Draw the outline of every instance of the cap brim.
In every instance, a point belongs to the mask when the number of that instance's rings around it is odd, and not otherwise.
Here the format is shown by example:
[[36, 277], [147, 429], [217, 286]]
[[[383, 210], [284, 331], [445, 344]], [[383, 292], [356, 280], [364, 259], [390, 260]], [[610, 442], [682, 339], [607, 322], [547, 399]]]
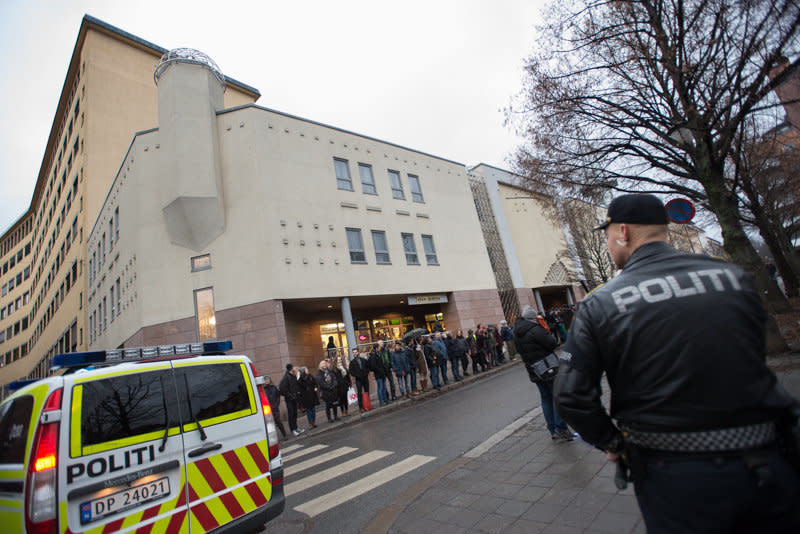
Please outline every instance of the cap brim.
[[602, 223], [593, 227], [593, 231], [603, 230], [611, 224], [611, 221], [606, 221]]

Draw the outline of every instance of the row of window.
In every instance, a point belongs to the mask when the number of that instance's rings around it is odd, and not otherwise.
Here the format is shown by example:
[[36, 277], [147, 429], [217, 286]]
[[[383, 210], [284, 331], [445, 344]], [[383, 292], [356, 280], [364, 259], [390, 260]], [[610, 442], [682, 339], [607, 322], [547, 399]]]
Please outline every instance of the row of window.
[[90, 286], [101, 272], [101, 269], [106, 259], [106, 243], [108, 239], [108, 253], [113, 252], [114, 245], [119, 239], [119, 207], [116, 207], [113, 217], [108, 220], [108, 232], [103, 232], [97, 244], [95, 251], [92, 252], [92, 256], [89, 260], [88, 277], [88, 282]]
[[[353, 182], [350, 173], [349, 163], [347, 159], [334, 158], [334, 167], [338, 189], [350, 191], [354, 191]], [[363, 194], [378, 195], [373, 172], [371, 165], [362, 162], [358, 162], [359, 173]], [[389, 185], [394, 199], [405, 200], [406, 198], [399, 171], [388, 169]], [[424, 198], [422, 193], [420, 181], [418, 176], [412, 174], [408, 174], [409, 188], [411, 192], [412, 200], [419, 203], [424, 203]]]
[[109, 290], [109, 295], [108, 299], [104, 296], [99, 301], [96, 309], [92, 311], [89, 317], [89, 330], [88, 328], [89, 343], [93, 343], [107, 328], [108, 304], [110, 304], [110, 322], [113, 322], [115, 317], [121, 314], [122, 308], [121, 301], [122, 293], [121, 280], [119, 276]]
[[2, 270], [2, 275], [7, 274], [9, 270], [13, 269], [17, 263], [21, 263], [24, 257], [27, 257], [31, 252], [31, 246], [30, 241], [14, 255], [7, 261], [3, 263]]
[[1, 296], [5, 296], [9, 292], [19, 285], [25, 280], [29, 279], [30, 275], [30, 266], [24, 268], [24, 270], [13, 277], [6, 283], [2, 285], [2, 289], [0, 291]]
[[6, 236], [5, 237], [0, 244], [0, 258], [15, 248], [17, 244], [21, 242], [32, 230], [33, 226], [33, 219], [31, 216], [12, 233]]
[[[347, 241], [350, 254], [351, 263], [358, 264], [367, 264], [361, 229], [357, 228], [346, 228]], [[371, 230], [372, 241], [375, 254], [376, 264], [391, 265], [391, 261], [385, 230]], [[407, 265], [419, 265], [420, 263], [413, 233], [400, 233]], [[427, 265], [439, 265], [433, 238], [431, 235], [422, 234], [421, 237]]]

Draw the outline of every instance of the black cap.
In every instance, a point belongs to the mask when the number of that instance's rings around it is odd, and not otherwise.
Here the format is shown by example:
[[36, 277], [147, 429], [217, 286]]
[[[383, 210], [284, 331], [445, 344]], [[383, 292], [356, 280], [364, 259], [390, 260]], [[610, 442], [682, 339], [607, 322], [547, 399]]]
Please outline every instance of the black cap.
[[293, 368], [294, 367], [293, 364], [289, 363], [287, 363], [286, 366], [285, 365], [287, 371], [291, 371]]
[[602, 223], [594, 227], [594, 230], [602, 230], [612, 223], [621, 223], [655, 225], [668, 225], [668, 219], [664, 205], [656, 196], [649, 194], [626, 194], [613, 199], [609, 205], [606, 220]]

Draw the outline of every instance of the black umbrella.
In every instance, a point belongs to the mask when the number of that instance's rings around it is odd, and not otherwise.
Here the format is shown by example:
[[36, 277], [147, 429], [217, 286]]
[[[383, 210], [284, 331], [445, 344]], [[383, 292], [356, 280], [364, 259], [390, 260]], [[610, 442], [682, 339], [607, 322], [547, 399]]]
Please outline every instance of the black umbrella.
[[425, 328], [418, 328], [411, 330], [403, 335], [403, 342], [408, 343], [410, 339], [414, 338], [418, 338], [424, 335], [428, 335], [429, 331]]

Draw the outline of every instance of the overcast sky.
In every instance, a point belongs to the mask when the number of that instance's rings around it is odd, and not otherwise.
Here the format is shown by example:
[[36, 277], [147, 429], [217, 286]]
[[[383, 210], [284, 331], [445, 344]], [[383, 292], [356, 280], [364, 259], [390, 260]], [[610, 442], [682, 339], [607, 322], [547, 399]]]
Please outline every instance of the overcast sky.
[[0, 0], [0, 51], [3, 57], [0, 81], [0, 233], [8, 228], [28, 209], [60, 93], [83, 15], [88, 14], [165, 48], [192, 47], [207, 53], [226, 75], [257, 88], [262, 95], [257, 104], [471, 165], [482, 162], [508, 169], [508, 158], [520, 141], [503, 123], [503, 109], [522, 86], [524, 60], [531, 52], [543, 0], [476, 0], [332, 1], [278, 2], [272, 0], [212, 2], [199, 1]]

